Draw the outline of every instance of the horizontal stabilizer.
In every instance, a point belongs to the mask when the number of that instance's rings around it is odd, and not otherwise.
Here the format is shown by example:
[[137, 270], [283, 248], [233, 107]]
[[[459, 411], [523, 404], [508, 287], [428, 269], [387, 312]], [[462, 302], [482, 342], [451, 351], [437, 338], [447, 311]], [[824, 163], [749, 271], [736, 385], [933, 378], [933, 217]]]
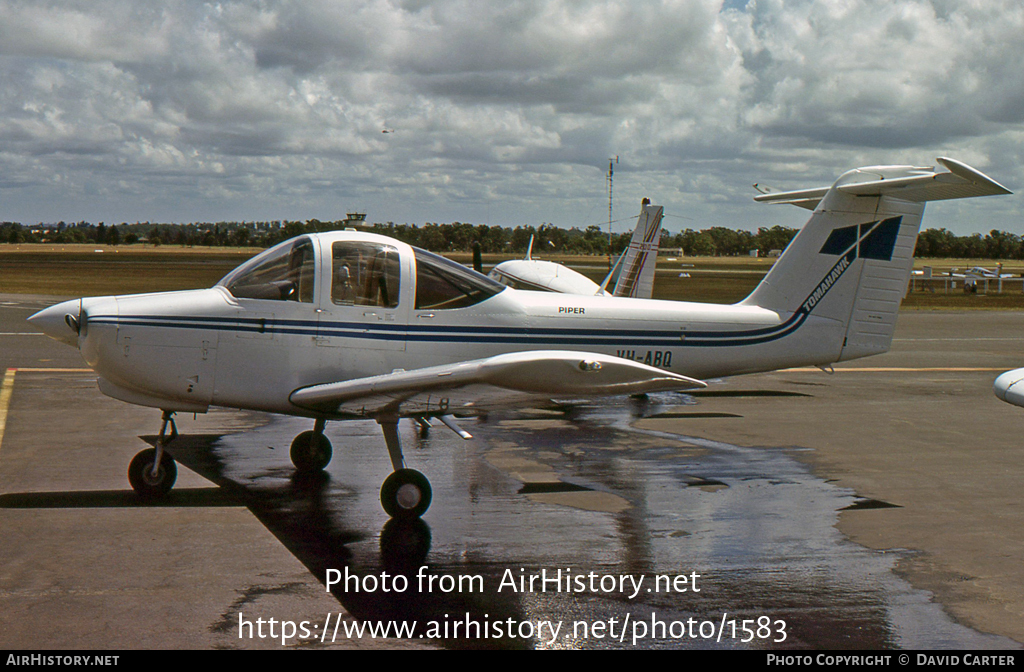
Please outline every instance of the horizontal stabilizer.
[[[862, 168], [845, 174], [834, 186], [838, 191], [851, 195], [874, 197], [885, 196], [911, 202], [922, 202], [1013, 193], [979, 171], [956, 160], [940, 157], [936, 161], [947, 170], [937, 173], [935, 168], [924, 168], [908, 166], [891, 166]], [[829, 191], [830, 186], [796, 191], [766, 193], [753, 197], [756, 202], [790, 204], [813, 210]]]
[[470, 412], [518, 406], [526, 400], [632, 394], [706, 387], [701, 381], [614, 356], [585, 352], [561, 351], [536, 351], [505, 354], [472, 361], [301, 388], [291, 394], [290, 401], [297, 406], [320, 413], [376, 417], [384, 415], [401, 416], [442, 415], [461, 411]]
[[789, 204], [808, 209], [813, 210], [830, 189], [830, 187], [823, 187], [796, 191], [764, 193], [754, 197], [755, 201], [764, 203], [781, 204]]

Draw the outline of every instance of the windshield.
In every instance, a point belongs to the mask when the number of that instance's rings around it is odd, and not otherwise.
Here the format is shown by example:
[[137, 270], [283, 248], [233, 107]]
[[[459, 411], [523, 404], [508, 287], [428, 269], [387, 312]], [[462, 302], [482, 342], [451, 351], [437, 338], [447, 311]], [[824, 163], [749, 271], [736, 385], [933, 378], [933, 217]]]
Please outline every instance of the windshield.
[[237, 298], [292, 301], [312, 303], [314, 298], [315, 256], [312, 243], [307, 237], [294, 241], [287, 241], [259, 255], [232, 272], [218, 283]]

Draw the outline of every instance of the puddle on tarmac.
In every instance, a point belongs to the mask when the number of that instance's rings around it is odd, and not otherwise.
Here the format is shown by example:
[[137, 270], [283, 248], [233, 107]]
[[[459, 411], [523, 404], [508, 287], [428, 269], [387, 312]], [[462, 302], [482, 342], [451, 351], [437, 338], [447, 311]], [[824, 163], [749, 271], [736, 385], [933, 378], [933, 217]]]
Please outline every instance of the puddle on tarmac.
[[[429, 620], [437, 623], [436, 641], [452, 647], [630, 648], [637, 633], [637, 648], [899, 648], [932, 649], [1019, 648], [1012, 640], [978, 633], [951, 621], [940, 607], [893, 572], [900, 553], [872, 551], [848, 541], [834, 527], [841, 508], [868, 508], [855, 493], [819, 479], [785, 450], [747, 448], [675, 434], [632, 428], [629, 400], [615, 399], [560, 414], [530, 411], [462, 422], [475, 438], [465, 442], [439, 424], [424, 435], [408, 420], [400, 424], [407, 464], [430, 477], [434, 500], [422, 523], [407, 525], [390, 524], [379, 503], [379, 487], [391, 469], [380, 428], [372, 421], [335, 422], [327, 425], [335, 456], [324, 476], [297, 479], [287, 456], [292, 437], [309, 428], [309, 421], [282, 417], [249, 432], [221, 437], [203, 457], [184, 457], [183, 461], [234, 492], [322, 582], [328, 569], [351, 572], [377, 584], [375, 590], [337, 592], [340, 601], [358, 620], [405, 619], [417, 621], [416, 638], [426, 633]], [[518, 592], [509, 583], [542, 572], [584, 577], [584, 591]], [[589, 573], [599, 581], [643, 576], [640, 590], [589, 591]], [[408, 589], [384, 592], [381, 572], [408, 576]], [[657, 577], [687, 576], [673, 591], [653, 591]], [[667, 412], [654, 397], [644, 413]], [[562, 622], [558, 636], [537, 623]], [[418, 590], [418, 570], [434, 590]], [[443, 591], [463, 578], [463, 590]], [[466, 619], [482, 628], [466, 632]], [[679, 407], [679, 396], [661, 399]]]

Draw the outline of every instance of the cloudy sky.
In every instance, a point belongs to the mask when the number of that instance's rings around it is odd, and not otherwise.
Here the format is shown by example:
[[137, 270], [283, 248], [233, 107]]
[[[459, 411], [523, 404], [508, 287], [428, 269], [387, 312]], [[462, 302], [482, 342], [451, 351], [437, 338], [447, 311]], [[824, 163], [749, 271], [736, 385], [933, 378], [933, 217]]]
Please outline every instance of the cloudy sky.
[[[824, 186], [849, 167], [884, 163], [934, 164], [935, 156], [951, 156], [974, 166], [1020, 194], [1024, 189], [1024, 5], [1018, 0], [501, 0], [271, 0], [248, 2], [93, 0], [51, 2], [0, 0], [0, 220], [94, 222], [337, 219], [352, 210], [367, 211], [369, 220], [418, 223], [460, 221], [512, 226], [548, 222], [565, 227], [607, 223], [607, 159], [616, 156], [614, 219], [634, 216], [644, 195], [666, 208], [667, 229], [803, 224], [805, 210], [752, 203], [754, 181], [783, 189]], [[966, 233], [997, 228], [1024, 235], [1021, 195], [931, 204], [924, 225]]]

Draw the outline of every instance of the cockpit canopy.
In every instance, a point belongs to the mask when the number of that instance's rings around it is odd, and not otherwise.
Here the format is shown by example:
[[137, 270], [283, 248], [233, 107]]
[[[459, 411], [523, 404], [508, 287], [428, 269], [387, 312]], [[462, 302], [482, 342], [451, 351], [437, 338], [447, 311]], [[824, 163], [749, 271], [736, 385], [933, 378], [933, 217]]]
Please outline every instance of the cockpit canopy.
[[[288, 301], [313, 304], [317, 295], [315, 286], [323, 278], [330, 278], [329, 293], [324, 293], [320, 301], [330, 300], [334, 305], [373, 306], [384, 308], [398, 308], [404, 287], [414, 286], [413, 305], [414, 309], [439, 310], [463, 308], [477, 304], [503, 291], [506, 287], [485, 276], [437, 254], [402, 244], [382, 236], [319, 234], [318, 240], [312, 236], [300, 236], [269, 249], [238, 267], [218, 283], [237, 299]], [[402, 255], [412, 255], [414, 277], [403, 277]], [[318, 248], [323, 259], [316, 259]]]

